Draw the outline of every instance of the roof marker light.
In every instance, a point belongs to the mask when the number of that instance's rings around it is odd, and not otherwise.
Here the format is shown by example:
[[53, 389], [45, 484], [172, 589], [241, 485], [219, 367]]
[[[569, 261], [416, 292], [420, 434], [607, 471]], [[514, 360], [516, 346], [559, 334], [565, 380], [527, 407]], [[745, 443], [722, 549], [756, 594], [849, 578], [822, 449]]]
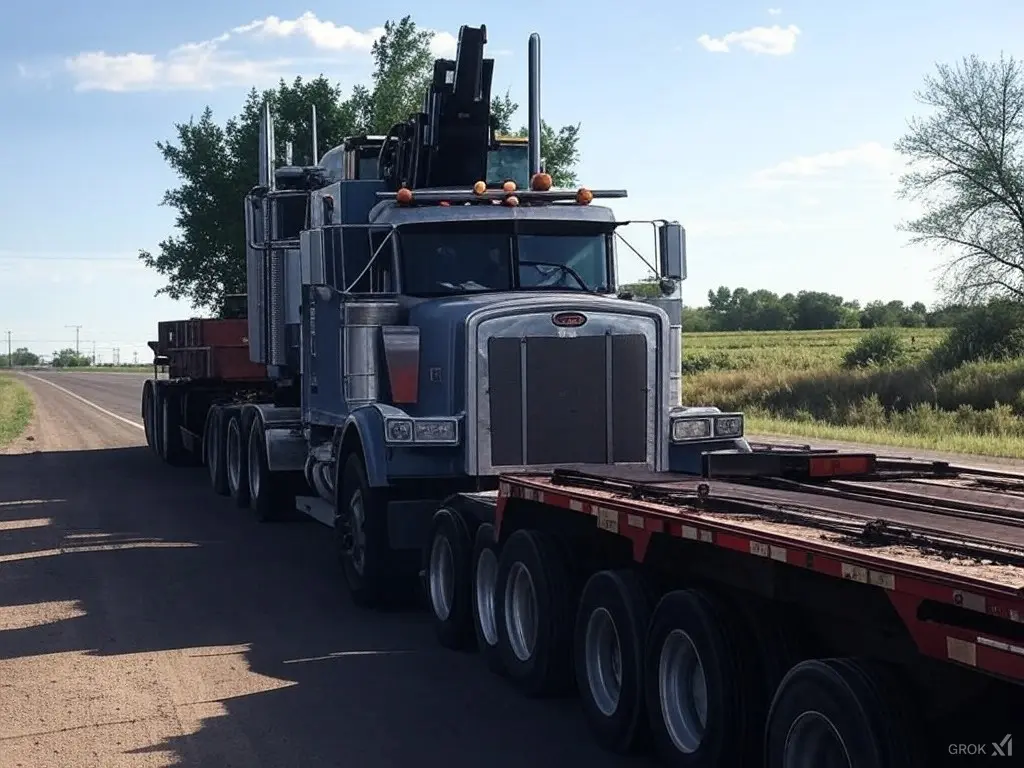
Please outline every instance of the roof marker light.
[[481, 180], [476, 182], [473, 187], [473, 191], [475, 195], [481, 196], [485, 195], [487, 191], [487, 187], [485, 182]]
[[577, 192], [575, 197], [577, 204], [584, 205], [588, 205], [594, 198], [593, 192], [586, 188], [581, 187]]
[[514, 195], [509, 195], [505, 200], [505, 205], [512, 207], [515, 207], [519, 205], [519, 198]]
[[533, 175], [530, 186], [533, 191], [545, 192], [551, 189], [553, 182], [551, 175], [543, 172], [540, 172]]
[[516, 184], [513, 180], [509, 180], [504, 182], [503, 187], [502, 186], [504, 192], [509, 193], [516, 191]]
[[411, 203], [413, 199], [413, 191], [403, 186], [402, 188], [398, 189], [396, 195], [396, 200], [399, 205], [407, 205]]

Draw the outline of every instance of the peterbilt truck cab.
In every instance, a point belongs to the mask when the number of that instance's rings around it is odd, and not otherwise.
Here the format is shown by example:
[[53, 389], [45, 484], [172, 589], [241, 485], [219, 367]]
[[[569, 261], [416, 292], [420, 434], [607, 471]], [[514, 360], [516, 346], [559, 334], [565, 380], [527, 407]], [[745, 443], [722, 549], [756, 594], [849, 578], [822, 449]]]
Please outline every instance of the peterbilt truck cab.
[[682, 408], [680, 398], [679, 283], [685, 276], [685, 232], [677, 222], [652, 220], [662, 298], [650, 304], [618, 296], [615, 250], [623, 223], [600, 201], [625, 197], [625, 190], [556, 189], [541, 166], [539, 140], [539, 41], [531, 37], [530, 135], [527, 143], [496, 137], [489, 112], [492, 59], [483, 59], [485, 28], [462, 28], [456, 61], [438, 60], [422, 111], [382, 136], [355, 137], [328, 151], [314, 168], [276, 167], [270, 108], [266, 108], [261, 131], [261, 183], [247, 198], [250, 354], [279, 384], [273, 403], [251, 407], [255, 438], [266, 445], [267, 466], [272, 473], [301, 471], [316, 496], [299, 495], [298, 508], [334, 527], [347, 581], [355, 597], [374, 603], [398, 574], [415, 572], [433, 513], [446, 495], [495, 489], [503, 472], [571, 466], [634, 465], [657, 471], [692, 466], [703, 449], [744, 450], [741, 416]]

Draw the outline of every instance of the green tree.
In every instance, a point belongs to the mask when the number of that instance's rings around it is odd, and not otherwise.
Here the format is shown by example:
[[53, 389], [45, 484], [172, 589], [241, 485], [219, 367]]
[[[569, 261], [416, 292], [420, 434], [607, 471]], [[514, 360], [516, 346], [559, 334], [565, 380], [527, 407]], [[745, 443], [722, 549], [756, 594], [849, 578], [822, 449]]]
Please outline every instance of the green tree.
[[894, 147], [910, 164], [910, 171], [901, 177], [901, 196], [921, 202], [924, 214], [900, 225], [917, 242], [935, 247], [948, 253], [941, 284], [949, 297], [970, 301], [995, 296], [1024, 299], [1024, 97], [1024, 73], [1016, 59], [1004, 57], [990, 63], [970, 55], [953, 66], [939, 65], [935, 74], [927, 77], [916, 98], [931, 113], [910, 120], [907, 133]]
[[[277, 156], [283, 159], [285, 142], [292, 142], [295, 162], [310, 162], [312, 144], [311, 107], [316, 105], [318, 141], [321, 151], [340, 144], [343, 137], [362, 134], [382, 134], [420, 108], [422, 95], [432, 75], [431, 32], [419, 29], [409, 16], [385, 24], [383, 35], [371, 47], [374, 66], [370, 87], [356, 85], [346, 99], [341, 88], [321, 76], [306, 82], [300, 77], [263, 92], [251, 89], [239, 114], [220, 126], [208, 106], [197, 119], [175, 125], [175, 140], [157, 142], [157, 149], [180, 180], [179, 186], [165, 192], [161, 203], [176, 210], [176, 232], [162, 241], [155, 253], [140, 250], [139, 259], [165, 277], [166, 285], [157, 292], [175, 299], [185, 299], [199, 309], [218, 310], [227, 294], [245, 292], [245, 236], [241, 200], [257, 182], [259, 124], [263, 103], [269, 103], [274, 120]], [[542, 153], [557, 185], [574, 184], [580, 126], [565, 126], [557, 130], [545, 124], [542, 131]], [[507, 94], [493, 100], [492, 108], [502, 132], [508, 133], [518, 107]]]
[[73, 367], [85, 367], [91, 365], [91, 359], [84, 355], [77, 354], [75, 350], [71, 348], [66, 348], [59, 351], [55, 351], [52, 356], [51, 365], [58, 368]]
[[0, 355], [0, 367], [29, 366], [35, 366], [39, 364], [39, 356], [32, 352], [27, 347], [20, 347], [13, 350], [9, 357], [7, 354]]

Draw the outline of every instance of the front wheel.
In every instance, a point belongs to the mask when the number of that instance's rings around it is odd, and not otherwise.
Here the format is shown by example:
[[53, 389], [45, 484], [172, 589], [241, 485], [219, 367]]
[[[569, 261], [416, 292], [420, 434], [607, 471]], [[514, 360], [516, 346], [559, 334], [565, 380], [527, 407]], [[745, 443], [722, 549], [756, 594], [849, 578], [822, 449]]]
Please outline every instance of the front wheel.
[[335, 484], [335, 543], [345, 580], [353, 600], [358, 605], [368, 608], [381, 607], [393, 593], [395, 575], [391, 570], [392, 559], [388, 540], [386, 499], [383, 494], [369, 486], [362, 458], [358, 454], [352, 453], [345, 457], [341, 457]]

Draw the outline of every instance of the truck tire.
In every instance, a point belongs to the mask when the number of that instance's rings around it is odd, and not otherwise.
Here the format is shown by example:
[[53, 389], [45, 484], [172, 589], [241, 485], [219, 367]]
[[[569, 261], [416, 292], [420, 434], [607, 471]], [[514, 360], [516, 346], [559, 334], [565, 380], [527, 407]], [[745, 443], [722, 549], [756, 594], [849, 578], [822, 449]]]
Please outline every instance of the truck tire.
[[244, 438], [245, 434], [243, 430], [241, 413], [234, 413], [228, 419], [226, 430], [225, 447], [225, 455], [229, 494], [237, 507], [242, 508], [248, 507], [250, 501], [249, 496], [247, 457], [247, 446]]
[[666, 764], [691, 768], [711, 768], [717, 766], [757, 765], [764, 723], [751, 718], [746, 686], [751, 668], [740, 631], [720, 604], [699, 590], [672, 591], [660, 600], [652, 615], [646, 640], [645, 679], [646, 705], [652, 738], [657, 751]]
[[260, 416], [256, 416], [252, 420], [248, 441], [247, 476], [250, 506], [259, 522], [273, 522], [291, 519], [295, 501], [294, 495], [291, 491], [293, 487], [289, 473], [276, 473], [269, 470], [266, 442], [266, 436]]
[[141, 413], [146, 441], [147, 446], [156, 454], [157, 449], [153, 385], [151, 381], [146, 381], [143, 386], [141, 402]]
[[224, 410], [221, 406], [214, 405], [210, 407], [206, 421], [203, 438], [203, 450], [204, 462], [207, 468], [212, 488], [217, 495], [226, 496], [230, 493], [228, 485], [225, 452]]
[[430, 539], [424, 550], [424, 565], [427, 596], [438, 641], [444, 647], [455, 650], [463, 650], [471, 645], [473, 638], [472, 590], [471, 585], [472, 543], [467, 525], [461, 514], [451, 508], [443, 507], [436, 512], [432, 522]]
[[172, 466], [181, 466], [186, 463], [188, 456], [183, 444], [180, 428], [181, 424], [181, 397], [180, 393], [168, 387], [164, 387], [160, 398], [161, 410], [161, 419], [159, 432], [161, 440], [160, 453], [165, 462]]
[[532, 530], [519, 530], [512, 534], [502, 548], [498, 569], [495, 596], [499, 640], [498, 647], [509, 678], [528, 696], [535, 697], [555, 695], [568, 692], [573, 683], [570, 572], [555, 542], [545, 533]]
[[629, 752], [637, 745], [646, 730], [644, 687], [644, 650], [650, 610], [644, 589], [636, 573], [630, 570], [612, 571], [605, 570], [593, 574], [584, 586], [578, 608], [575, 627], [574, 652], [576, 679], [584, 713], [596, 740], [609, 750], [619, 753]]
[[388, 536], [386, 500], [382, 494], [369, 486], [362, 458], [357, 452], [339, 456], [335, 489], [335, 543], [343, 574], [353, 601], [362, 608], [382, 608], [395, 594], [395, 575], [392, 571], [392, 559]]
[[471, 603], [473, 623], [478, 651], [491, 671], [501, 676], [505, 676], [506, 671], [502, 661], [499, 646], [498, 617], [496, 611], [496, 590], [499, 561], [499, 550], [495, 537], [494, 526], [488, 523], [483, 523], [478, 527], [474, 540], [472, 559], [472, 599]]
[[852, 766], [856, 768], [922, 768], [925, 764], [916, 723], [911, 718], [909, 701], [898, 687], [887, 669], [850, 659], [804, 660], [789, 671], [780, 685], [772, 703], [765, 732], [764, 751], [766, 768], [780, 768], [793, 764], [794, 756], [799, 755], [802, 764], [825, 768]]

